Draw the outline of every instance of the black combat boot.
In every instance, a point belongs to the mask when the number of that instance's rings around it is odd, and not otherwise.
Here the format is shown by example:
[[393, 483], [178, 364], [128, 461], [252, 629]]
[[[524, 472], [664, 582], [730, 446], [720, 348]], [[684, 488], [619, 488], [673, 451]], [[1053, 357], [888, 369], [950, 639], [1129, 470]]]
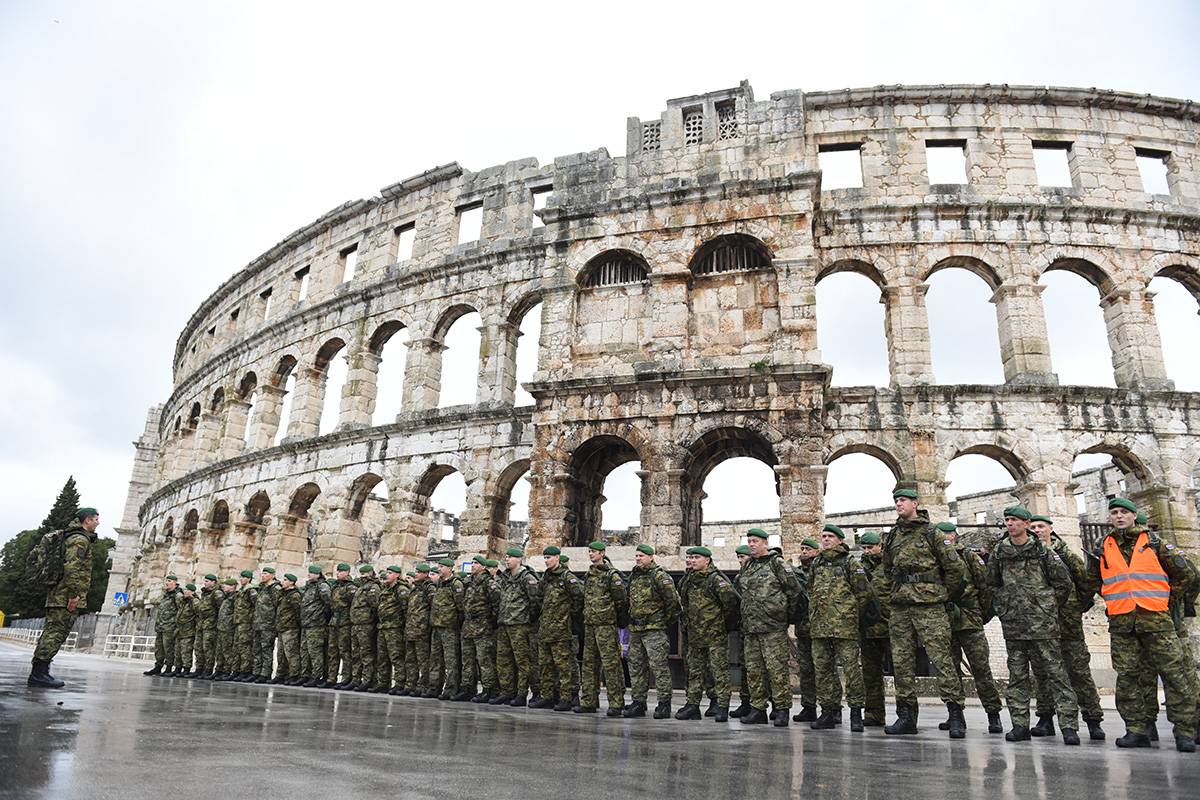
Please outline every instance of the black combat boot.
[[525, 707], [527, 704], [527, 697], [525, 694], [521, 694], [512, 698], [507, 704], [511, 707]]
[[752, 707], [747, 700], [743, 699], [737, 708], [730, 712], [730, 718], [739, 718], [749, 713], [752, 709]]
[[328, 689], [333, 687], [333, 683], [325, 679], [318, 679], [318, 681], [315, 688], [324, 689]]
[[918, 733], [916, 717], [913, 707], [907, 704], [901, 704], [897, 706], [897, 719], [891, 724], [884, 726], [884, 733], [890, 735], [908, 735]]
[[143, 672], [143, 675], [150, 676], [158, 676], [162, 674], [162, 663], [155, 663], [155, 665], [149, 670]]
[[168, 666], [160, 672], [160, 677], [173, 677], [174, 673], [174, 668]]
[[712, 717], [716, 715], [716, 711], [719, 706], [718, 702], [716, 698], [709, 698], [709, 704], [703, 715], [705, 717]]
[[1053, 715], [1039, 715], [1037, 724], [1030, 728], [1029, 732], [1031, 736], [1036, 737], [1054, 736], [1055, 732], [1054, 720]]
[[455, 693], [450, 690], [451, 689], [447, 689], [437, 696], [438, 701], [451, 701]]
[[[606, 712], [606, 717], [624, 717], [625, 706], [623, 704], [611, 705], [611, 703]], [[623, 702], [623, 697], [619, 699]]]
[[1006, 742], [1014, 742], [1029, 741], [1031, 738], [1031, 730], [1026, 726], [1014, 724], [1012, 730], [1005, 735]]
[[487, 702], [490, 696], [487, 690], [484, 689], [470, 699], [470, 702], [478, 704], [485, 703]]
[[995, 734], [1004, 733], [999, 711], [987, 711], [988, 725], [988, 734]]
[[1196, 745], [1194, 739], [1186, 735], [1175, 735], [1176, 748], [1177, 752], [1192, 753], [1196, 752]]
[[1061, 732], [1062, 738], [1065, 745], [1080, 745], [1080, 738], [1076, 729], [1067, 727], [1062, 727]]
[[817, 711], [815, 706], [808, 705], [804, 705], [799, 713], [795, 714], [792, 718], [793, 721], [798, 722], [814, 722], [817, 718]]
[[1129, 728], [1126, 734], [1116, 739], [1115, 743], [1118, 748], [1147, 748], [1151, 747], [1151, 741], [1147, 734], [1136, 732], [1133, 728]]
[[288, 682], [288, 678], [281, 676], [276, 676], [268, 682], [274, 685], [283, 685]]
[[862, 709], [858, 708], [850, 708], [850, 728], [851, 732], [862, 732], [864, 729], [864, 723]]
[[565, 712], [572, 711], [577, 704], [578, 706], [578, 695], [577, 693], [569, 697], [561, 700], [553, 706], [552, 710], [556, 712]]
[[472, 696], [471, 689], [464, 688], [451, 696], [451, 701], [456, 702], [461, 702], [470, 700]]
[[828, 730], [837, 728], [838, 726], [835, 709], [831, 707], [824, 707], [819, 715], [814, 721], [810, 723], [810, 728], [814, 730]]
[[378, 686], [371, 688], [370, 692], [380, 694], [386, 694], [390, 691], [390, 687], [386, 686]]
[[727, 708], [722, 706], [718, 706], [714, 715], [714, 721], [720, 723], [724, 723], [728, 722], [729, 716], [729, 712]]
[[302, 684], [303, 687], [308, 688], [315, 688], [319, 687], [322, 681], [316, 678], [310, 678]]
[[489, 705], [494, 705], [498, 706], [507, 704], [514, 699], [514, 695], [502, 694], [492, 698], [488, 702]]
[[949, 738], [956, 739], [965, 738], [967, 728], [962, 706], [956, 702], [951, 702], [946, 704], [950, 715], [949, 734]]
[[676, 720], [698, 720], [702, 719], [699, 705], [688, 702], [677, 711], [674, 716]]
[[1089, 738], [1092, 740], [1104, 740], [1106, 736], [1099, 720], [1084, 720], [1089, 730]]
[[594, 706], [585, 706], [581, 704], [577, 704], [571, 709], [573, 713], [580, 714], [590, 714], [598, 712], [598, 708]]
[[1147, 724], [1146, 733], [1151, 742], [1155, 742], [1159, 741], [1159, 736], [1155, 720]]
[[780, 709], [779, 712], [774, 719], [773, 726], [776, 727], [788, 727], [790, 719], [789, 709]]
[[751, 707], [749, 712], [741, 716], [739, 720], [741, 724], [768, 724], [768, 718], [765, 710]]
[[31, 666], [31, 671], [27, 681], [27, 686], [31, 687], [56, 689], [61, 688], [65, 685], [63, 681], [55, 679], [48, 671], [49, 662], [37, 659], [33, 659]]
[[943, 731], [948, 731], [950, 728], [951, 719], [951, 715], [948, 713], [947, 719], [945, 721], [938, 723], [938, 730]]
[[874, 711], [867, 709], [865, 713], [863, 723], [865, 727], [882, 727], [885, 723], [885, 711]]
[[647, 704], [643, 701], [637, 701], [635, 700], [625, 707], [621, 715], [626, 718], [636, 718], [645, 717], [647, 709]]
[[539, 697], [531, 700], [528, 707], [532, 709], [547, 709], [552, 708], [555, 704], [553, 700], [543, 697]]
[[360, 684], [356, 684], [352, 689], [352, 691], [363, 693], [369, 692], [371, 687], [365, 683]]
[[653, 719], [665, 719], [671, 717], [671, 701], [667, 700], [663, 700], [658, 702], [653, 713]]

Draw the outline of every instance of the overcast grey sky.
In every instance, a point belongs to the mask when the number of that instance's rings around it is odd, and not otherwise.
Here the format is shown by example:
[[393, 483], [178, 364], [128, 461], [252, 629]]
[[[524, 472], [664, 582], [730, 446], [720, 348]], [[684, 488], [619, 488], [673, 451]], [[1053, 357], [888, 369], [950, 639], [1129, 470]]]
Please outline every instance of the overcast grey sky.
[[[111, 2], [0, 3], [0, 234], [4, 288], [0, 321], [0, 482], [0, 540], [39, 522], [68, 474], [76, 475], [85, 502], [102, 508], [104, 533], [119, 522], [136, 438], [148, 407], [168, 397], [174, 339], [191, 313], [222, 281], [286, 234], [346, 200], [374, 195], [380, 187], [450, 160], [478, 169], [523, 156], [549, 157], [601, 147], [623, 154], [626, 116], [657, 116], [666, 99], [751, 82], [759, 98], [784, 89], [818, 90], [889, 83], [1018, 83], [1093, 86], [1200, 99], [1200, 17], [1195, 3], [1033, 3], [978, 4], [866, 3], [847, 5], [610, 2], [603, 5], [276, 3]], [[972, 336], [995, 339], [994, 314], [981, 287], [947, 271], [929, 293], [939, 380], [997, 380], [1000, 365], [969, 346]], [[841, 384], [886, 381], [878, 292], [852, 282], [820, 289], [823, 346]], [[1094, 289], [1063, 285], [1047, 289], [1055, 363], [1061, 377], [1087, 383], [1112, 383]], [[1200, 388], [1182, 343], [1197, 341], [1196, 306], [1189, 298], [1173, 297], [1164, 326], [1169, 369], [1183, 388]], [[847, 459], [831, 470], [830, 506], [887, 503], [890, 481]], [[735, 491], [725, 498], [711, 485], [706, 518], [753, 516], [772, 504], [768, 479], [709, 481]], [[967, 469], [950, 491], [982, 489], [995, 473]], [[827, 321], [844, 314], [862, 323], [837, 336], [841, 348], [827, 342]], [[609, 508], [605, 523], [621, 525], [619, 508]]]

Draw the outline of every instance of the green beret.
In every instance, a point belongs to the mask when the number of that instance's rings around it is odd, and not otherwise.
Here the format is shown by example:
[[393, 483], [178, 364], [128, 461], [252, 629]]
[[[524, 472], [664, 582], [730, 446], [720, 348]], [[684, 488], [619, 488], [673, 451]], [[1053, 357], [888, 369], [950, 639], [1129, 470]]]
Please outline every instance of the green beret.
[[97, 516], [98, 512], [95, 508], [89, 507], [78, 508], [75, 514], [75, 519], [80, 522], [91, 516]]
[[232, 578], [228, 578], [222, 581], [222, 585], [237, 586], [237, 580]]
[[689, 549], [689, 554], [692, 554], [712, 558], [712, 551], [707, 547], [703, 546], [699, 546]]
[[247, 569], [240, 571], [240, 576], [248, 578], [253, 578], [254, 574], [251, 570]]
[[560, 548], [555, 546], [548, 546], [543, 549], [542, 556], [560, 556], [561, 552]]
[[820, 549], [820, 545], [817, 539], [809, 537], [802, 540], [801, 545], [814, 549]]
[[914, 500], [918, 500], [918, 495], [915, 489], [899, 488], [893, 491], [893, 499], [902, 497]]
[[645, 543], [639, 543], [635, 549], [639, 552], [649, 555], [655, 555], [655, 550], [653, 546], [649, 544]]
[[186, 589], [195, 592], [196, 588], [195, 584], [191, 583], [187, 583], [185, 586]]
[[364, 574], [369, 573], [374, 571], [373, 565], [368, 563], [360, 565], [359, 570], [360, 574]]
[[219, 579], [215, 574], [209, 573], [204, 575], [205, 580], [217, 581]]
[[1017, 505], [1005, 508], [1002, 515], [1006, 518], [1011, 517], [1028, 521], [1031, 519], [1031, 513], [1025, 507]]
[[955, 532], [957, 528], [956, 524], [951, 522], [939, 522], [934, 526], [939, 530], [945, 532]]
[[1136, 514], [1138, 510], [1136, 504], [1126, 498], [1118, 497], [1114, 497], [1108, 501], [1108, 509], [1112, 509], [1118, 507], [1123, 508]]
[[268, 573], [273, 575], [277, 572], [274, 567], [266, 566], [261, 569], [262, 572]]
[[860, 545], [877, 545], [881, 543], [881, 536], [876, 532], [871, 531], [864, 534], [859, 537], [858, 541]]
[[448, 558], [442, 558], [437, 561], [437, 565], [452, 568], [455, 566], [455, 560]]
[[404, 574], [402, 568], [396, 565], [390, 565], [385, 569], [390, 572], [400, 575]]
[[318, 565], [310, 565], [307, 570], [309, 574], [322, 574], [322, 568]]
[[178, 581], [178, 579], [175, 575], [171, 574], [165, 576], [165, 580], [172, 581]]
[[1040, 515], [1032, 515], [1030, 521], [1037, 521], [1045, 523], [1052, 526], [1053, 522], [1050, 518]]
[[297, 583], [297, 576], [291, 573], [284, 573], [283, 577], [293, 583]]
[[735, 549], [735, 553], [741, 555], [751, 555], [750, 548], [746, 545], [738, 545]]
[[351, 571], [351, 566], [346, 563], [339, 563], [337, 566], [337, 571]]
[[406, 576], [411, 577], [415, 577], [417, 573], [416, 572], [415, 570], [409, 570], [406, 574]]
[[1147, 515], [1143, 512], [1139, 511], [1135, 518], [1135, 523], [1141, 525], [1147, 524], [1148, 520]]
[[426, 563], [421, 563], [416, 566], [416, 571], [419, 573], [429, 573], [432, 569], [430, 565]]
[[588, 548], [594, 550], [601, 551], [605, 551], [607, 546], [605, 542], [601, 541], [594, 541], [588, 544]]
[[569, 562], [569, 556], [563, 553], [560, 557], [560, 563], [565, 564]]
[[524, 552], [522, 548], [517, 547], [513, 546], [508, 548], [505, 554], [510, 557], [523, 558], [524, 556]]
[[488, 559], [482, 555], [477, 555], [471, 559], [475, 562], [486, 567]]
[[845, 540], [845, 534], [841, 528], [835, 525], [827, 523], [823, 527], [822, 532], [828, 532], [834, 534], [840, 539]]
[[746, 532], [747, 537], [757, 537], [765, 540], [769, 539], [769, 535], [765, 531], [760, 528], [754, 527], [756, 528], [751, 528]]
[[499, 566], [499, 562], [497, 559], [489, 558], [485, 562], [485, 566], [492, 568], [496, 568]]

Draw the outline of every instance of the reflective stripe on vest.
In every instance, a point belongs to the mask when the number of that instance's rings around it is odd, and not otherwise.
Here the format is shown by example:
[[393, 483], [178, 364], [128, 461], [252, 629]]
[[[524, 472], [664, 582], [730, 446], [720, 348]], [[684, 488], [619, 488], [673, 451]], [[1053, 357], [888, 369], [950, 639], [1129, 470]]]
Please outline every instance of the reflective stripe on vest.
[[1113, 535], [1105, 539], [1101, 569], [1102, 584], [1101, 593], [1106, 603], [1107, 615], [1113, 616], [1131, 613], [1138, 608], [1148, 611], [1167, 611], [1169, 605], [1170, 585], [1155, 552], [1148, 546], [1148, 535], [1143, 531], [1135, 543], [1130, 561], [1126, 562]]

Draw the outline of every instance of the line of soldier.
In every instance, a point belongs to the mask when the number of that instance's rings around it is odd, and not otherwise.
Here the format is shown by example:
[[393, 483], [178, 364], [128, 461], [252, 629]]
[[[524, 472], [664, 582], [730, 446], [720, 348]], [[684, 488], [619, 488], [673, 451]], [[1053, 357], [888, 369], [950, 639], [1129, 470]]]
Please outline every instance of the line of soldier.
[[[1117, 682], [1117, 708], [1128, 728], [1118, 747], [1148, 747], [1157, 734], [1157, 678], [1162, 678], [1178, 751], [1194, 752], [1200, 718], [1200, 683], [1182, 624], [1200, 588], [1196, 567], [1173, 546], [1147, 530], [1132, 501], [1114, 497], [1102, 553], [1081, 557], [1053, 532], [1053, 522], [1018, 505], [1004, 510], [1006, 534], [985, 552], [962, 546], [953, 523], [931, 524], [913, 489], [896, 489], [897, 522], [883, 538], [873, 532], [861, 535], [862, 557], [852, 556], [840, 527], [830, 524], [800, 547], [800, 570], [793, 570], [761, 529], [752, 528], [737, 552], [740, 570], [732, 580], [714, 566], [709, 548], [688, 548], [685, 573], [677, 585], [655, 561], [654, 547], [640, 543], [628, 577], [613, 567], [602, 541], [589, 544], [590, 567], [582, 579], [569, 570], [559, 547], [546, 547], [541, 577], [524, 564], [521, 548], [508, 549], [503, 571], [496, 560], [476, 555], [465, 578], [448, 558], [406, 573], [388, 566], [381, 582], [367, 563], [352, 582], [349, 564], [339, 564], [332, 585], [315, 564], [302, 590], [295, 576], [264, 567], [257, 587], [249, 570], [220, 584], [209, 574], [197, 600], [170, 575], [156, 617], [156, 665], [146, 673], [278, 684], [596, 713], [602, 675], [611, 717], [646, 717], [651, 680], [656, 688], [655, 719], [671, 716], [672, 697], [667, 629], [677, 621], [685, 632], [686, 699], [673, 717], [787, 726], [790, 719], [820, 731], [841, 726], [843, 698], [849, 703], [851, 731], [877, 726], [892, 736], [918, 733], [917, 646], [920, 639], [934, 668], [948, 718], [938, 726], [955, 739], [966, 736], [961, 662], [965, 656], [992, 733], [1002, 733], [1000, 692], [991, 673], [984, 624], [999, 616], [1007, 648], [1009, 677], [1005, 698], [1011, 720], [1010, 743], [1053, 734], [1057, 715], [1064, 743], [1077, 746], [1080, 710], [1093, 741], [1106, 738], [1081, 619], [1099, 593], [1106, 601]], [[729, 634], [736, 629], [745, 673], [739, 707], [731, 711]], [[802, 709], [792, 717], [788, 625], [794, 626]], [[884, 674], [890, 659], [895, 677], [897, 718], [885, 725]], [[628, 631], [629, 704], [621, 662], [621, 628]], [[1038, 724], [1030, 727], [1030, 702], [1035, 697]], [[583, 638], [582, 671], [576, 659], [579, 632]], [[278, 638], [278, 670], [272, 667]]]

